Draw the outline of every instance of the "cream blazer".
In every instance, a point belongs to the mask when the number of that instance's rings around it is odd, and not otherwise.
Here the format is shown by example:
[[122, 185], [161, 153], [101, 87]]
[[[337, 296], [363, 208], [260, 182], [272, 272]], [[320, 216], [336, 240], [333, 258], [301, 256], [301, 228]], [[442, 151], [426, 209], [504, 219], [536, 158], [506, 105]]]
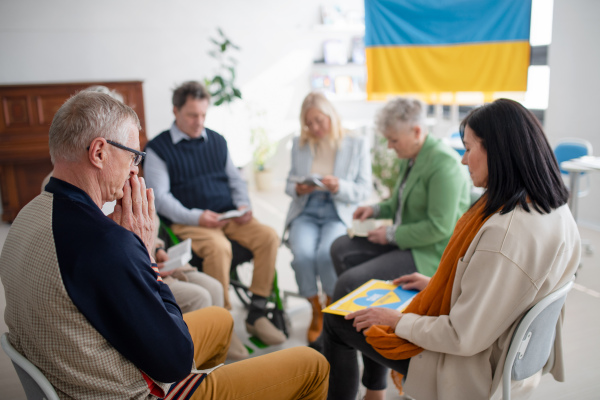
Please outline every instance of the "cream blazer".
[[[420, 400], [489, 399], [498, 390], [508, 346], [517, 322], [531, 306], [572, 279], [580, 260], [580, 239], [577, 227], [568, 208], [565, 204], [549, 214], [541, 214], [535, 211], [529, 213], [518, 207], [506, 215], [494, 214], [483, 226], [475, 237], [462, 260], [458, 264], [451, 300], [450, 315], [434, 317], [405, 314], [396, 326], [395, 334], [427, 349], [411, 359], [404, 389], [408, 394]], [[557, 380], [562, 381], [564, 377], [561, 336], [562, 316], [558, 321], [554, 350], [544, 371], [550, 371]]]

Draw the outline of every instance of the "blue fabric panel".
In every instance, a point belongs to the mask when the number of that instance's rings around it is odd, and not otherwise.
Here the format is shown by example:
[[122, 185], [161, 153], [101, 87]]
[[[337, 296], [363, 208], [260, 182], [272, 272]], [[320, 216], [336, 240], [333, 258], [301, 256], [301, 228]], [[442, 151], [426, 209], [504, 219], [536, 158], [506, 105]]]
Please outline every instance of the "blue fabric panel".
[[531, 0], [365, 0], [365, 23], [366, 29], [365, 46], [418, 46], [510, 41], [529, 41], [531, 12]]

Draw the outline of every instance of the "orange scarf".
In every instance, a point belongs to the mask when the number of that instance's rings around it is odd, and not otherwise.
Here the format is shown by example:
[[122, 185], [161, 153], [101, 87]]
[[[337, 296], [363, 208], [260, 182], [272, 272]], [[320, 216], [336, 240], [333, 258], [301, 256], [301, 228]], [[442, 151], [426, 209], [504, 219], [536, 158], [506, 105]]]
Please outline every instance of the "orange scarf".
[[[485, 205], [485, 198], [481, 198], [478, 202], [461, 217], [457, 223], [452, 236], [442, 256], [438, 269], [425, 289], [416, 295], [404, 312], [420, 315], [434, 316], [449, 315], [452, 291], [458, 262], [464, 255], [477, 233], [489, 217], [483, 219], [483, 209]], [[379, 353], [389, 359], [397, 360], [410, 358], [420, 353], [422, 348], [396, 335], [394, 328], [388, 326], [376, 325], [365, 331], [366, 341]]]

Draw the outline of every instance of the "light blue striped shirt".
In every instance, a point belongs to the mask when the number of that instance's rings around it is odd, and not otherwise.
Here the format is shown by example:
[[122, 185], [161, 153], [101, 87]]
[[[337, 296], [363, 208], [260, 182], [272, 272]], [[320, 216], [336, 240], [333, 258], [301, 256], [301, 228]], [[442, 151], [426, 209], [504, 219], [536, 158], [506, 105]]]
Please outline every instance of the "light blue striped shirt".
[[[170, 179], [166, 163], [151, 149], [147, 147], [145, 151], [147, 154], [144, 163], [144, 176], [148, 187], [154, 189], [156, 209], [158, 213], [168, 218], [175, 223], [198, 226], [200, 217], [205, 210], [195, 208], [189, 209], [182, 205], [181, 202], [174, 197], [170, 190]], [[232, 195], [232, 201], [236, 207], [246, 206], [250, 206], [250, 202], [246, 183], [242, 178], [237, 167], [233, 163], [228, 150], [225, 169]], [[189, 136], [180, 130], [174, 121], [170, 129], [170, 133], [173, 144], [177, 144], [182, 140], [192, 140]], [[209, 140], [205, 130], [201, 133], [204, 140]]]

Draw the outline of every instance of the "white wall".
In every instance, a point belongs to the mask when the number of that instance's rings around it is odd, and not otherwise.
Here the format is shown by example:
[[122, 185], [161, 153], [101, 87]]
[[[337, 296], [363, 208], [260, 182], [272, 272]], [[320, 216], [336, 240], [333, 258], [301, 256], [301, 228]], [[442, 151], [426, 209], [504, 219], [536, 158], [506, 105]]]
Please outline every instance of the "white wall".
[[[273, 137], [282, 137], [296, 130], [300, 103], [309, 89], [309, 79], [312, 60], [320, 58], [321, 44], [328, 34], [312, 29], [319, 21], [319, 5], [341, 3], [335, 0], [280, 1], [276, 0], [171, 0], [106, 0], [97, 2], [72, 0], [0, 0], [0, 84], [83, 81], [144, 80], [147, 136], [151, 138], [172, 123], [170, 99], [172, 89], [184, 80], [201, 79], [212, 74], [215, 66], [206, 54], [210, 45], [208, 38], [220, 27], [243, 49], [239, 54], [238, 80], [247, 103], [234, 104], [230, 112], [225, 108], [212, 108], [206, 125], [218, 130], [228, 138], [235, 163], [242, 166], [250, 160], [248, 106], [267, 110]], [[600, 0], [554, 0], [553, 40], [549, 55], [551, 71], [549, 106], [545, 125], [552, 142], [563, 136], [578, 136], [590, 140], [600, 155], [600, 130], [598, 123], [600, 80], [598, 73], [600, 62], [600, 25], [596, 20], [600, 12]], [[581, 199], [580, 221], [600, 227], [600, 207], [596, 207], [600, 194], [600, 173], [592, 177], [592, 195]], [[370, 120], [380, 104], [347, 103], [337, 105], [344, 119]], [[343, 0], [344, 4], [363, 10], [363, 0]]]
[[[219, 1], [197, 0], [114, 0], [92, 1], [64, 0], [0, 0], [0, 84], [83, 81], [143, 80], [147, 134], [150, 138], [170, 126], [172, 119], [170, 98], [172, 89], [181, 82], [192, 79], [200, 80], [213, 74], [216, 66], [206, 54], [210, 47], [209, 36], [216, 36], [216, 28], [220, 27], [242, 50], [238, 55], [238, 83], [247, 102], [238, 102], [229, 111], [226, 107], [211, 108], [206, 125], [223, 133], [229, 140], [234, 162], [241, 166], [250, 160], [249, 141], [248, 107], [267, 110], [270, 125], [276, 138], [284, 136], [297, 129], [300, 103], [309, 90], [310, 68], [313, 60], [321, 58], [320, 47], [326, 35], [313, 29], [320, 21], [320, 4], [336, 4], [334, 0], [305, 0], [292, 2], [275, 0], [225, 0]], [[363, 11], [363, 0], [344, 0], [344, 4]]]
[[[554, 0], [553, 26], [552, 43], [549, 49], [550, 81], [549, 104], [545, 119], [545, 129], [552, 143], [562, 137], [578, 137], [586, 139], [592, 143], [596, 154], [600, 155], [600, 49], [598, 42], [600, 38], [600, 25], [597, 20], [600, 15], [600, 0]], [[579, 223], [600, 229], [600, 174], [596, 173], [591, 176], [591, 192], [587, 197], [579, 198]]]

